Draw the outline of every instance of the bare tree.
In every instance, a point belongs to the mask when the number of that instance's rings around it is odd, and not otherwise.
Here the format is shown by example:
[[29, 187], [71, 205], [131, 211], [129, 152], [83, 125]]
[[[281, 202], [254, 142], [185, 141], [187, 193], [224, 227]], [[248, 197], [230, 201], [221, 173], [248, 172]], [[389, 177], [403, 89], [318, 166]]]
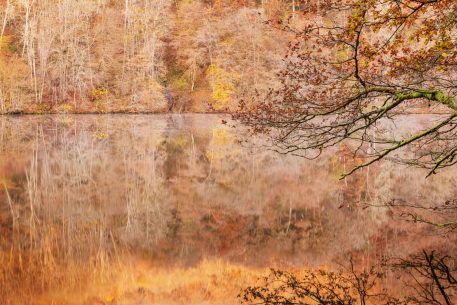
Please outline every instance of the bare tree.
[[408, 304], [408, 300], [401, 300], [388, 295], [384, 290], [380, 289], [378, 281], [384, 275], [374, 268], [369, 270], [357, 271], [351, 259], [349, 268], [344, 268], [338, 272], [333, 272], [322, 270], [307, 270], [301, 275], [297, 275], [285, 271], [275, 270], [271, 270], [270, 274], [262, 279], [260, 285], [256, 286], [251, 286], [242, 291], [239, 296], [243, 304], [270, 305], [349, 305], [358, 304], [362, 305], [371, 304], [385, 304], [393, 305]]
[[423, 251], [422, 253], [412, 256], [407, 259], [400, 259], [392, 265], [402, 272], [405, 279], [405, 283], [412, 288], [414, 294], [409, 297], [410, 301], [414, 304], [445, 305], [450, 305], [455, 304], [457, 296], [457, 278], [456, 280], [457, 268], [454, 261], [451, 257], [437, 253], [436, 251]]

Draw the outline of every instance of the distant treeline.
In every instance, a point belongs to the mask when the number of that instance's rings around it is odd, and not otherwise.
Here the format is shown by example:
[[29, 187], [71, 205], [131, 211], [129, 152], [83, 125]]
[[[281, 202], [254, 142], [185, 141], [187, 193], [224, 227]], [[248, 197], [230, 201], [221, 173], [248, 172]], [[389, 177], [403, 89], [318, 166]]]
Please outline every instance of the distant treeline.
[[79, 1], [65, 0], [1, 0], [0, 5], [0, 113], [95, 112], [221, 111], [235, 107], [237, 100], [241, 97], [273, 86], [275, 73], [280, 67], [281, 60], [290, 34], [273, 26], [271, 22], [285, 21], [304, 6], [303, 1], [293, 0], [232, 1], [209, 0], [83, 0]]

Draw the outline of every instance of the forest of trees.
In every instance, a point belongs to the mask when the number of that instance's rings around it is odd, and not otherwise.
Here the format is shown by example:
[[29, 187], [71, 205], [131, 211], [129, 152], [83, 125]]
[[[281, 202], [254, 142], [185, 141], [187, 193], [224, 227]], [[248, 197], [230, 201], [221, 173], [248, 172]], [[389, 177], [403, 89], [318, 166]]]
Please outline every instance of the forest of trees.
[[[177, 132], [181, 123], [170, 115], [160, 137], [150, 133], [162, 127], [149, 125], [157, 116], [137, 116], [128, 123], [97, 124], [116, 116], [91, 116], [86, 126], [80, 116], [56, 116], [45, 124], [29, 127], [29, 135], [7, 115], [0, 132], [4, 160], [16, 154], [13, 144], [28, 146], [30, 159], [20, 176], [2, 178], [4, 233], [0, 238], [0, 284], [0, 295], [15, 305], [18, 292], [26, 300], [32, 292], [44, 292], [69, 282], [77, 286], [90, 273], [94, 282], [98, 271], [108, 277], [116, 263], [120, 271], [132, 268], [123, 264], [122, 257], [174, 255], [204, 258], [204, 249], [232, 262], [262, 261], [275, 251], [291, 252], [280, 258], [293, 266], [293, 259], [300, 250], [309, 254], [313, 248], [329, 252], [335, 249], [343, 262], [340, 269], [313, 268], [296, 271], [287, 267], [259, 273], [259, 279], [241, 287], [238, 279], [245, 269], [232, 276], [241, 305], [368, 305], [451, 305], [457, 302], [457, 264], [455, 254], [457, 223], [456, 176], [457, 152], [457, 0], [0, 0], [0, 114], [97, 113], [231, 113], [223, 116], [194, 115], [200, 123], [214, 124], [208, 117], [218, 120], [218, 126], [205, 135], [201, 125], [192, 132]], [[233, 155], [246, 142], [260, 145], [263, 161], [246, 152], [240, 164]], [[290, 155], [313, 160], [324, 156], [311, 167], [286, 167]], [[368, 246], [343, 249], [354, 230]], [[194, 276], [188, 289], [211, 296], [210, 284], [197, 289]], [[391, 235], [399, 240], [413, 239], [408, 247], [386, 244]], [[148, 295], [148, 289], [134, 278], [137, 295]], [[83, 304], [123, 304], [109, 295], [102, 303], [89, 301]], [[258, 172], [272, 175], [271, 185], [254, 173]], [[116, 131], [120, 134], [123, 148], [115, 150]], [[231, 244], [244, 248], [230, 258]], [[230, 206], [242, 205], [244, 213], [230, 212]], [[370, 227], [380, 223], [382, 218], [386, 225], [375, 232]], [[172, 296], [179, 296], [180, 287], [168, 290]], [[3, 168], [14, 168], [15, 155]], [[305, 208], [292, 208], [292, 197]], [[406, 175], [399, 164], [414, 168]], [[378, 257], [368, 255], [380, 250]], [[219, 288], [226, 291], [226, 281]]]
[[137, 112], [194, 111], [203, 112], [224, 110], [228, 107], [233, 109], [237, 99], [244, 94], [268, 88], [279, 66], [289, 35], [267, 25], [265, 21], [285, 19], [299, 6], [295, 1], [277, 0], [262, 1], [154, 0], [86, 0], [82, 1], [62, 0], [1, 0], [0, 5], [1, 20], [0, 47], [0, 113]]

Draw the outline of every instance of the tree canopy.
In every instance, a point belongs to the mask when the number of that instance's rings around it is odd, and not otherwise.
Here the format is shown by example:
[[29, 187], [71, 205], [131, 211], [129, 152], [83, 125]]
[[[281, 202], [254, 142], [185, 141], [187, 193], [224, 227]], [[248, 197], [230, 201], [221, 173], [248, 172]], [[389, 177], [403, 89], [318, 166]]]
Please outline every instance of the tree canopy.
[[[284, 30], [295, 32], [296, 38], [290, 44], [279, 76], [281, 83], [277, 88], [272, 88], [266, 96], [257, 95], [252, 101], [242, 100], [240, 110], [235, 117], [251, 127], [253, 131], [268, 134], [275, 148], [282, 153], [290, 153], [309, 158], [316, 158], [326, 149], [344, 142], [350, 143], [355, 156], [364, 157], [363, 162], [344, 173], [343, 177], [384, 158], [428, 169], [429, 176], [442, 168], [454, 165], [457, 161], [457, 43], [457, 3], [452, 0], [323, 0], [309, 3], [304, 9], [304, 23], [298, 28], [289, 24], [279, 24]], [[422, 124], [414, 124], [408, 115], [413, 113], [432, 113], [437, 114]], [[401, 131], [407, 121], [408, 130]]]

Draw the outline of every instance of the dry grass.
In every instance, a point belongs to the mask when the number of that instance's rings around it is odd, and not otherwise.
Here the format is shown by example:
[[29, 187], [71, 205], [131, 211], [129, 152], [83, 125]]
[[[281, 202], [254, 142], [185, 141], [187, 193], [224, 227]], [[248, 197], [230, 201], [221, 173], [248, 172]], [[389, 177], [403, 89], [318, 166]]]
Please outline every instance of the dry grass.
[[[3, 298], [2, 304], [9, 305], [34, 305], [57, 304], [79, 305], [100, 304], [196, 304], [238, 304], [237, 296], [242, 288], [255, 281], [258, 277], [266, 274], [267, 270], [249, 268], [220, 261], [205, 261], [194, 267], [167, 267], [155, 266], [153, 263], [129, 256], [120, 257], [120, 263], [115, 259], [103, 258], [99, 257], [97, 263], [84, 265], [75, 265], [71, 264], [46, 266], [39, 264], [31, 266], [29, 261], [22, 274], [5, 274], [5, 264], [10, 259], [4, 253], [0, 259], [3, 266], [0, 281], [2, 287], [0, 294]], [[44, 287], [36, 283], [41, 279]], [[8, 268], [12, 271], [16, 268]]]

